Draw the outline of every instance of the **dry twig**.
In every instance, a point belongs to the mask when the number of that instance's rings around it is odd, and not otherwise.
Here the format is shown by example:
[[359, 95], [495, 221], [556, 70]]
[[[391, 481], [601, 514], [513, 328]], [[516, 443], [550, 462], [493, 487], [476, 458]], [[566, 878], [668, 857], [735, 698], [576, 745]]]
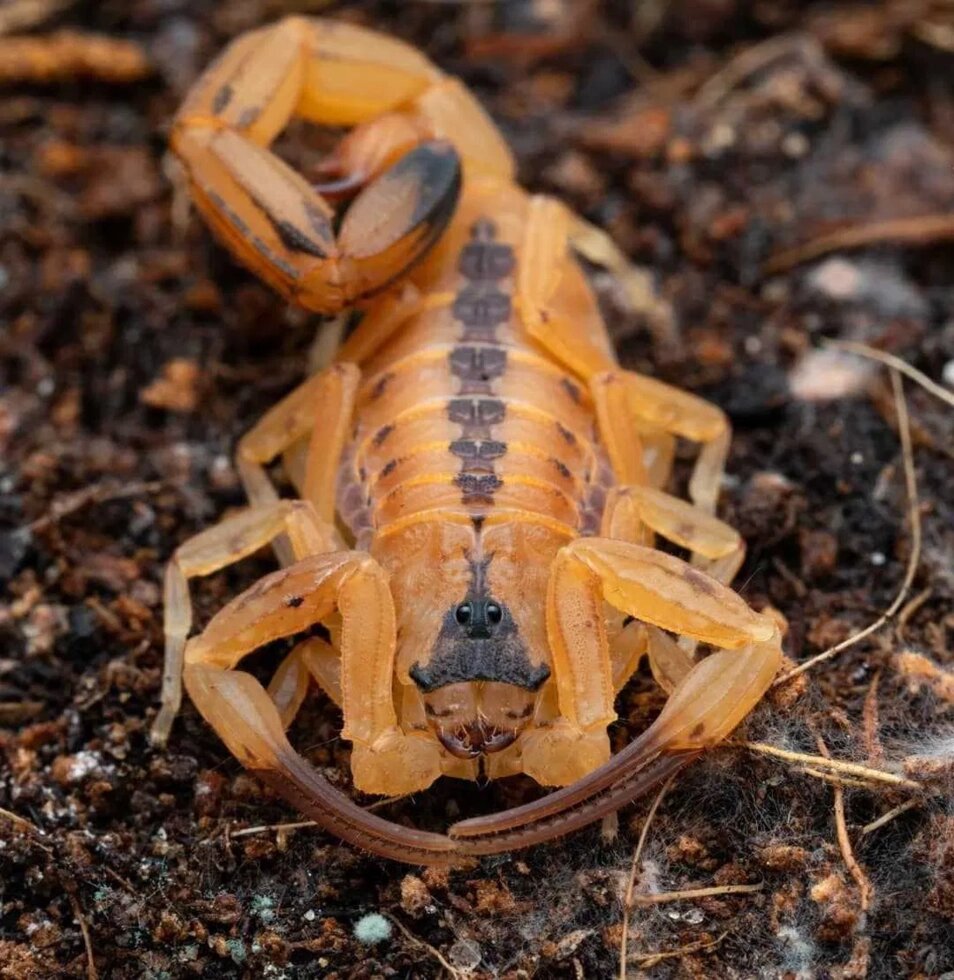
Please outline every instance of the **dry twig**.
[[831, 658], [875, 632], [892, 619], [905, 602], [917, 571], [920, 560], [922, 535], [921, 530], [920, 507], [914, 463], [908, 411], [901, 379], [897, 369], [892, 365], [891, 375], [894, 392], [908, 500], [909, 519], [911, 527], [911, 547], [905, 575], [897, 595], [887, 610], [875, 621], [863, 629], [776, 679], [773, 686], [777, 686]]
[[462, 980], [463, 974], [456, 968], [433, 946], [416, 936], [401, 922], [393, 915], [389, 913], [384, 913], [387, 917], [413, 945], [419, 946], [428, 951], [455, 980]]
[[731, 894], [741, 894], [754, 893], [762, 890], [763, 883], [756, 884], [741, 884], [721, 886], [712, 886], [661, 893], [633, 896], [633, 903], [637, 905], [652, 905], [703, 897]]
[[627, 888], [624, 899], [624, 912], [621, 928], [620, 953], [620, 980], [626, 980], [627, 949], [629, 920], [632, 910], [637, 869], [648, 834], [648, 830], [653, 820], [661, 802], [677, 774], [673, 774], [663, 785], [658, 792], [652, 804], [642, 827], [638, 841], [633, 855]]
[[63, 29], [48, 35], [0, 38], [0, 83], [28, 82], [41, 83], [87, 78], [110, 83], [133, 83], [149, 75], [152, 69], [144, 50], [135, 42], [113, 38], [105, 35]]
[[96, 966], [89, 928], [84, 915], [75, 894], [70, 893], [70, 898], [74, 913], [83, 937], [87, 958], [87, 976], [88, 980], [98, 980], [98, 972]]
[[702, 940], [688, 944], [677, 949], [653, 953], [633, 955], [632, 960], [642, 966], [651, 967], [663, 960], [680, 957], [693, 953], [713, 948], [722, 942], [728, 934], [728, 929], [713, 940]]
[[875, 820], [865, 825], [860, 831], [861, 835], [866, 835], [882, 827], [903, 813], [920, 805], [922, 800], [915, 798], [907, 801], [891, 809]]
[[0, 11], [0, 36], [15, 31], [24, 31], [34, 28], [65, 8], [72, 6], [73, 0], [6, 0]]
[[31, 821], [13, 812], [0, 807], [0, 817], [5, 818], [22, 830], [30, 834], [39, 836], [41, 832]]
[[771, 756], [801, 765], [808, 765], [820, 769], [825, 769], [870, 781], [879, 782], [918, 791], [924, 789], [920, 783], [885, 771], [822, 756], [790, 751], [765, 743], [740, 741], [731, 743], [758, 753]]
[[55, 498], [45, 514], [33, 521], [27, 526], [30, 531], [38, 531], [92, 504], [98, 504], [154, 494], [164, 486], [161, 481], [141, 482], [119, 485], [111, 483], [98, 484]]
[[905, 375], [924, 389], [950, 406], [954, 408], [954, 393], [936, 382], [923, 373], [895, 355], [889, 353], [859, 342], [824, 339], [822, 343], [828, 347], [856, 354], [869, 359], [878, 361], [892, 368]]
[[[844, 808], [844, 790], [842, 786], [836, 784], [833, 789], [834, 797], [834, 808], [837, 837], [845, 864], [859, 888], [862, 917], [862, 922], [869, 908], [873, 890], [870, 880], [855, 858], [848, 834]], [[820, 734], [816, 736], [820, 752], [828, 759], [829, 755], [827, 747]]]
[[937, 242], [954, 239], [954, 215], [943, 213], [915, 217], [890, 219], [847, 227], [820, 236], [810, 241], [778, 252], [767, 260], [763, 267], [763, 275], [772, 275], [783, 272], [803, 263], [833, 252], [860, 248], [879, 244], [930, 245]]

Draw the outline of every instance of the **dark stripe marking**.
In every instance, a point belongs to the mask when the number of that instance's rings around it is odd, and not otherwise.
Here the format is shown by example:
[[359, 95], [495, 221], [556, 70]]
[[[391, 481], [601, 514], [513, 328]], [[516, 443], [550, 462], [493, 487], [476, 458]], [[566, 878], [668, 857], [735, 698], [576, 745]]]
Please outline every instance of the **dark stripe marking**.
[[395, 426], [392, 424], [386, 424], [376, 432], [373, 438], [373, 443], [375, 447], [380, 447], [394, 430]]
[[569, 445], [574, 445], [577, 443], [577, 439], [573, 432], [568, 429], [561, 423], [557, 421], [556, 425], [559, 433], [567, 443]]
[[[471, 226], [471, 242], [462, 248], [458, 262], [458, 270], [465, 280], [452, 305], [453, 316], [464, 327], [460, 342], [449, 354], [450, 372], [461, 381], [459, 395], [493, 395], [492, 382], [503, 375], [507, 368], [507, 352], [497, 344], [496, 327], [509, 321], [512, 314], [511, 296], [497, 285], [514, 271], [515, 259], [511, 246], [496, 241], [496, 226], [489, 220], [482, 217]], [[506, 413], [505, 403], [501, 399], [457, 397], [448, 402], [448, 418], [461, 426], [461, 437], [449, 443], [449, 452], [463, 461], [454, 483], [461, 489], [463, 504], [493, 504], [493, 495], [504, 482], [494, 471], [494, 461], [507, 453], [507, 443], [491, 438], [491, 426], [502, 422]], [[474, 520], [474, 528], [479, 531], [486, 514]]]
[[561, 380], [561, 385], [574, 403], [579, 404], [582, 397], [580, 389], [571, 379], [566, 377]]
[[369, 396], [371, 401], [375, 401], [381, 398], [394, 376], [390, 371], [381, 376], [375, 384]]
[[455, 479], [455, 484], [461, 489], [463, 502], [467, 504], [474, 503], [493, 504], [493, 494], [503, 485], [503, 481], [495, 473], [474, 473], [462, 470]]
[[234, 94], [234, 90], [230, 84], [226, 83], [217, 92], [214, 98], [212, 105], [213, 112], [217, 114], [221, 113], [227, 106], [230, 102]]
[[494, 287], [489, 288], [481, 285], [468, 285], [457, 296], [452, 307], [453, 316], [467, 327], [484, 328], [492, 327], [509, 320], [511, 315], [511, 300], [508, 295], [499, 291]]
[[327, 254], [319, 243], [310, 238], [299, 228], [288, 220], [276, 220], [266, 211], [265, 213], [283, 244], [291, 250], [304, 253], [319, 258], [328, 258]]
[[459, 439], [450, 444], [450, 452], [461, 459], [479, 460], [492, 460], [503, 456], [507, 450], [506, 443], [496, 440], [485, 440]]
[[466, 245], [461, 252], [458, 267], [460, 273], [466, 278], [472, 280], [498, 280], [510, 275], [515, 265], [515, 258], [512, 250], [507, 244], [480, 241]]

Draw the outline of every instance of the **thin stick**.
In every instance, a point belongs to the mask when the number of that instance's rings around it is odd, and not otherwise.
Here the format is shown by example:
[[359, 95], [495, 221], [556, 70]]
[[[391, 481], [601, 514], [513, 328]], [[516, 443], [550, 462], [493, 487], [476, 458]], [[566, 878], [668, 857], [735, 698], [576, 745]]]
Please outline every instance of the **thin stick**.
[[0, 817], [5, 818], [16, 825], [22, 830], [32, 835], [41, 836], [41, 831], [31, 821], [13, 812], [0, 807]]
[[[862, 914], [866, 915], [869, 907], [873, 889], [870, 880], [855, 858], [847, 829], [844, 806], [844, 790], [842, 786], [836, 784], [833, 788], [834, 798], [834, 811], [837, 837], [845, 864], [856, 883], [859, 889]], [[820, 734], [816, 736], [820, 751], [827, 757], [829, 755], [827, 747]]]
[[54, 14], [71, 5], [74, 0], [10, 0], [0, 11], [0, 36], [15, 31], [25, 31], [38, 26]]
[[627, 949], [629, 921], [632, 910], [637, 869], [648, 834], [648, 830], [655, 816], [657, 809], [676, 776], [675, 772], [662, 786], [656, 796], [644, 821], [632, 859], [627, 888], [624, 899], [624, 914], [622, 924], [620, 946], [620, 969], [619, 976], [620, 980], [626, 980]]
[[861, 835], [866, 835], [882, 827], [903, 813], [920, 805], [922, 801], [917, 798], [913, 798], [893, 808], [885, 813], [880, 817], [866, 825], [860, 831]]
[[897, 370], [892, 365], [891, 376], [895, 397], [908, 501], [909, 520], [911, 525], [911, 548], [904, 579], [895, 598], [885, 613], [867, 627], [776, 679], [772, 686], [777, 686], [830, 659], [875, 632], [892, 619], [904, 603], [916, 575], [920, 560], [922, 537], [920, 513], [920, 504], [913, 458], [913, 453], [908, 412], [903, 390], [903, 383]]
[[304, 828], [308, 828], [318, 826], [317, 822], [313, 821], [303, 821], [297, 822], [255, 826], [231, 832], [230, 837], [234, 839], [242, 837], [255, 835], [271, 831], [282, 832]]
[[872, 789], [872, 783], [857, 778], [841, 776], [835, 773], [822, 771], [807, 766], [805, 767], [798, 767], [798, 771], [808, 774], [834, 785], [846, 786], [852, 788]]
[[662, 960], [680, 957], [693, 953], [713, 948], [722, 942], [729, 933], [728, 929], [713, 940], [702, 940], [688, 944], [677, 949], [653, 953], [633, 955], [632, 961], [646, 967], [652, 967]]
[[160, 480], [150, 482], [136, 482], [125, 485], [100, 484], [58, 497], [53, 500], [45, 514], [28, 524], [29, 530], [36, 531], [55, 523], [87, 506], [153, 494], [159, 491], [164, 486]]
[[[275, 831], [279, 833], [300, 829], [312, 828], [320, 825], [315, 821], [305, 821], [254, 826], [237, 830], [230, 833], [232, 839], [260, 834], [271, 831]], [[405, 794], [385, 798], [377, 801], [365, 807], [367, 811], [371, 812], [394, 803], [412, 794]]]
[[881, 674], [879, 669], [874, 675], [865, 698], [863, 710], [863, 726], [867, 759], [875, 763], [881, 763], [884, 759], [884, 752], [879, 735], [879, 721], [878, 696]]
[[87, 974], [88, 980], [98, 980], [98, 972], [96, 966], [91, 939], [87, 923], [75, 894], [69, 895], [74, 912], [74, 915], [79, 925], [83, 938], [88, 962], [87, 969]]
[[904, 607], [899, 611], [897, 618], [897, 630], [899, 639], [904, 639], [904, 631], [910, 618], [930, 599], [933, 593], [932, 587], [928, 586], [906, 603]]
[[763, 883], [757, 884], [743, 884], [720, 886], [714, 886], [670, 892], [645, 895], [637, 895], [632, 898], [635, 905], [652, 905], [697, 898], [729, 894], [747, 894], [762, 891]]
[[413, 934], [403, 923], [390, 913], [385, 913], [388, 919], [393, 922], [405, 937], [413, 944], [421, 947], [429, 952], [441, 965], [450, 975], [458, 980], [462, 980], [463, 974], [452, 965], [437, 949]]
[[914, 217], [883, 220], [843, 228], [820, 236], [808, 242], [779, 251], [765, 262], [762, 270], [764, 275], [773, 275], [835, 251], [850, 250], [880, 244], [925, 245], [954, 238], [954, 216], [945, 213]]
[[814, 767], [855, 776], [871, 781], [876, 781], [919, 791], [924, 788], [920, 783], [885, 771], [822, 756], [790, 751], [765, 743], [740, 741], [732, 743], [758, 753], [782, 759], [786, 761], [801, 764], [807, 764]]
[[950, 406], [954, 408], [954, 393], [936, 382], [923, 373], [895, 355], [888, 353], [858, 342], [823, 339], [821, 343], [825, 346], [856, 354], [879, 362], [900, 372], [929, 392]]
[[696, 93], [694, 104], [697, 109], [712, 109], [728, 94], [746, 79], [776, 61], [802, 50], [813, 60], [818, 61], [820, 52], [817, 42], [813, 39], [796, 35], [782, 34], [758, 43], [741, 51], [702, 85]]

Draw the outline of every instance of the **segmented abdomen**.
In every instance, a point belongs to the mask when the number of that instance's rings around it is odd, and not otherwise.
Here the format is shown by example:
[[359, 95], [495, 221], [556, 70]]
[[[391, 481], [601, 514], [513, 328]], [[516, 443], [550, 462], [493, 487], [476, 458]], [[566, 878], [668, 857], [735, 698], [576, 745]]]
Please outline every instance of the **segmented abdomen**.
[[437, 268], [432, 279], [444, 301], [411, 317], [397, 329], [394, 339], [366, 366], [358, 402], [354, 438], [343, 460], [339, 490], [339, 511], [360, 544], [372, 533], [407, 518], [467, 516], [478, 530], [487, 522], [538, 520], [564, 527], [569, 536], [596, 531], [611, 473], [596, 437], [593, 407], [584, 386], [528, 338], [520, 322], [513, 295], [520, 247], [502, 236], [491, 217], [469, 219], [464, 246], [449, 252], [443, 268]]

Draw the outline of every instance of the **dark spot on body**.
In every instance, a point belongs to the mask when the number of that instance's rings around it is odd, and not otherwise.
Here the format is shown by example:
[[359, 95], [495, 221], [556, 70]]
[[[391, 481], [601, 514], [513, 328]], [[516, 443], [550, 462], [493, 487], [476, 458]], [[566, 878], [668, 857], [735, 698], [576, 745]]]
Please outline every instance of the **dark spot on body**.
[[479, 241], [486, 241], [493, 240], [496, 236], [496, 225], [492, 220], [486, 217], [481, 217], [474, 222], [469, 230], [472, 238]]
[[477, 242], [467, 245], [461, 250], [458, 266], [460, 273], [470, 280], [497, 280], [508, 276], [513, 270], [516, 261], [513, 252], [509, 245], [492, 242]]
[[458, 346], [453, 349], [449, 356], [451, 372], [463, 382], [487, 383], [503, 375], [506, 369], [507, 361], [506, 351], [496, 347]]
[[394, 430], [395, 426], [392, 424], [386, 424], [376, 432], [372, 440], [375, 447], [380, 447]]
[[448, 416], [450, 420], [466, 427], [471, 426], [484, 427], [501, 423], [505, 419], [506, 409], [505, 403], [497, 399], [481, 398], [461, 398], [449, 400], [448, 405]]
[[214, 113], [219, 114], [227, 107], [233, 97], [234, 91], [230, 84], [225, 84], [217, 91], [212, 104], [212, 109]]
[[244, 129], [252, 125], [258, 118], [261, 110], [257, 107], [246, 107], [240, 114], [236, 122], [237, 129]]
[[285, 220], [276, 220], [266, 212], [272, 225], [283, 244], [289, 249], [319, 258], [328, 258], [327, 254], [320, 244], [311, 238], [299, 228], [289, 221]]
[[393, 379], [393, 373], [388, 372], [381, 376], [376, 382], [370, 394], [370, 400], [373, 401], [379, 400], [383, 395], [388, 386]]
[[683, 572], [684, 579], [696, 590], [710, 596], [714, 596], [716, 593], [715, 583], [706, 575], [687, 565]]
[[468, 285], [460, 292], [454, 302], [452, 312], [455, 318], [468, 327], [479, 328], [489, 328], [508, 321], [511, 315], [511, 300], [508, 295], [493, 288], [476, 285]]
[[568, 467], [563, 462], [556, 458], [551, 457], [550, 462], [565, 479], [571, 479], [572, 475]]
[[474, 530], [479, 533], [482, 529], [482, 527], [486, 519], [486, 514], [478, 514], [472, 516], [471, 519]]
[[475, 474], [464, 471], [458, 474], [454, 482], [462, 490], [462, 500], [464, 504], [474, 503], [493, 504], [493, 494], [503, 485], [503, 481], [495, 473], [481, 474]]
[[566, 441], [568, 445], [574, 445], [577, 443], [577, 439], [573, 432], [568, 429], [559, 422], [556, 423], [558, 431], [562, 438]]
[[579, 404], [581, 400], [581, 392], [578, 386], [570, 379], [565, 377], [561, 381], [561, 385], [575, 404]]
[[286, 598], [285, 603], [288, 608], [298, 608], [304, 603], [304, 596], [299, 595]]
[[704, 733], [705, 729], [705, 724], [702, 722], [700, 722], [692, 728], [689, 734], [691, 738], [696, 738], [700, 736]]
[[390, 459], [380, 471], [380, 478], [384, 478], [391, 474], [398, 465], [398, 459]]
[[459, 439], [450, 444], [449, 449], [452, 454], [462, 459], [491, 461], [505, 455], [507, 450], [506, 443], [496, 440]]

